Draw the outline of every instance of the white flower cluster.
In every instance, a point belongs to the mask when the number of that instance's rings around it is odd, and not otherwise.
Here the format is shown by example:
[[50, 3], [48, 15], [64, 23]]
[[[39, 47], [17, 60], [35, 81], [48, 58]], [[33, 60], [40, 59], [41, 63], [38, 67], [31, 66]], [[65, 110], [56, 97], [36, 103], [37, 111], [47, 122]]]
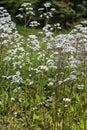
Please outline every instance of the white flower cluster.
[[41, 24], [36, 21], [31, 21], [33, 22], [30, 22], [29, 26], [32, 27], [36, 27], [40, 25]]
[[[25, 21], [24, 25], [25, 23], [26, 27], [29, 23], [31, 19], [31, 17], [35, 15], [34, 11], [32, 7], [32, 4], [28, 2], [24, 3], [23, 3], [19, 9], [19, 13], [20, 14], [16, 15], [16, 17], [24, 20]], [[32, 26], [36, 25], [35, 26], [37, 25], [36, 21], [35, 21], [31, 23], [31, 27]]]
[[53, 14], [56, 9], [52, 7], [51, 8], [51, 3], [50, 2], [46, 2], [46, 4], [45, 2], [43, 6], [45, 6], [43, 8], [39, 8], [38, 11], [38, 13], [41, 15], [39, 16], [40, 18], [45, 20], [45, 24], [48, 24], [49, 23], [49, 19], [53, 17]]
[[0, 44], [4, 44], [8, 42], [9, 42], [10, 38], [11, 40], [11, 35], [16, 28], [16, 26], [14, 22], [12, 22], [10, 14], [7, 12], [7, 10], [2, 7], [0, 7]]

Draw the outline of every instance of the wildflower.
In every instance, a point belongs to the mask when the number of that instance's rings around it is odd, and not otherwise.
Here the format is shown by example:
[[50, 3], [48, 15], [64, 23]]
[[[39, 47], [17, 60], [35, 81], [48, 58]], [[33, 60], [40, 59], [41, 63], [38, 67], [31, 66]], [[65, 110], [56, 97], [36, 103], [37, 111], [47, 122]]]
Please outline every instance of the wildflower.
[[66, 108], [69, 106], [66, 104], [63, 106]]
[[38, 26], [39, 25], [41, 24], [36, 21], [32, 21], [29, 26], [34, 27]]
[[49, 86], [53, 86], [53, 82], [49, 82], [48, 85]]
[[38, 37], [35, 35], [29, 35], [29, 38], [32, 39], [36, 39]]
[[22, 102], [22, 100], [23, 99], [19, 98], [19, 102]]
[[70, 75], [70, 79], [73, 80], [77, 79], [76, 75]]
[[43, 11], [45, 9], [43, 8], [39, 8], [38, 11]]
[[66, 102], [70, 102], [72, 100], [69, 98], [63, 98], [63, 101]]
[[53, 11], [57, 10], [54, 8], [49, 9], [52, 11]]
[[79, 85], [76, 87], [80, 90], [83, 90], [84, 89], [84, 85], [82, 84], [80, 85]]
[[38, 67], [42, 70], [48, 71], [48, 67], [44, 65], [45, 66], [42, 65]]
[[16, 118], [18, 114], [18, 112], [16, 111], [14, 111], [13, 114]]
[[44, 4], [44, 8], [45, 7], [47, 8], [51, 6], [51, 3], [47, 2]]
[[31, 85], [35, 82], [33, 81], [31, 81], [30, 80], [29, 85]]
[[21, 5], [22, 7], [31, 6], [31, 3], [26, 3], [28, 2], [24, 3]]
[[15, 101], [15, 98], [13, 97], [11, 97], [11, 101]]
[[23, 11], [23, 8], [19, 8], [19, 11]]
[[17, 15], [16, 16], [16, 17], [21, 18], [23, 18], [23, 15], [19, 14]]

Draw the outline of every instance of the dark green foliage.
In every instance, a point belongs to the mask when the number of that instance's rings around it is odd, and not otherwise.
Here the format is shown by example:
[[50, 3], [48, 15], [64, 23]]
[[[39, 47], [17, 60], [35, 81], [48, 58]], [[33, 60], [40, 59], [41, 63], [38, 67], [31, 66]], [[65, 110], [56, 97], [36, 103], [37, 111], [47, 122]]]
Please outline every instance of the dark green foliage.
[[56, 12], [54, 17], [59, 16], [56, 18], [55, 19], [59, 22], [65, 27], [71, 26], [70, 25], [70, 23], [71, 25], [74, 20], [76, 15], [76, 11], [72, 8], [73, 6], [73, 4], [69, 2], [69, 3], [62, 2], [58, 1], [60, 2], [54, 1], [53, 4], [54, 4], [56, 8]]
[[81, 20], [79, 19], [83, 19], [87, 18], [87, 1], [85, 0], [18, 0], [20, 1], [16, 0], [0, 0], [0, 6], [4, 6], [12, 16], [16, 22], [20, 24], [18, 20], [15, 17], [15, 16], [18, 12], [18, 8], [19, 9], [21, 4], [25, 2], [29, 2], [33, 4], [34, 11], [36, 15], [35, 14], [34, 20], [36, 20], [40, 22], [41, 23], [41, 27], [44, 26], [45, 23], [44, 19], [42, 19], [40, 18], [37, 10], [42, 7], [43, 7], [43, 4], [47, 2], [49, 2], [53, 5], [51, 6], [57, 9], [56, 10], [54, 13], [52, 18], [49, 19], [51, 20], [49, 20], [51, 24], [54, 23], [59, 23], [57, 22], [61, 23], [62, 27], [67, 29], [73, 26], [71, 25], [75, 22]]

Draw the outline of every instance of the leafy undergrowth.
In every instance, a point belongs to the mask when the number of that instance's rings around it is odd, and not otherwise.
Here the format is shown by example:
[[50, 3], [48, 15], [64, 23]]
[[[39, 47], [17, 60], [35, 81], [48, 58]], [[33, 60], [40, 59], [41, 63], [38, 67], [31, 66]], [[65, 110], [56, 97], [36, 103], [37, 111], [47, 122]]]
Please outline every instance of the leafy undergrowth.
[[[0, 129], [3, 130], [86, 130], [87, 118], [87, 21], [85, 21], [80, 24], [76, 26], [70, 33], [66, 34], [54, 35], [53, 31], [52, 26], [48, 24], [40, 31], [39, 31], [37, 35], [33, 34], [30, 34], [26, 37], [21, 35], [17, 32], [16, 28], [12, 29], [12, 33], [7, 36], [10, 36], [8, 40], [2, 38], [4, 33], [6, 34], [10, 32], [4, 30], [0, 37], [1, 41], [0, 42], [0, 59], [1, 57], [0, 64], [0, 105]], [[26, 26], [25, 28], [27, 33]], [[5, 26], [2, 27], [5, 28]]]

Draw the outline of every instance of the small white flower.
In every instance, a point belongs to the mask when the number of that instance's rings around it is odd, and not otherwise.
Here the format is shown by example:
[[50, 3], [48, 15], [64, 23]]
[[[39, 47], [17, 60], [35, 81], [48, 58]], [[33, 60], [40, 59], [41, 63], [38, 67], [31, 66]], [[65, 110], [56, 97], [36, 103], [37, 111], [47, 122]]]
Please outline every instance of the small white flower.
[[36, 39], [38, 37], [35, 35], [29, 35], [29, 38], [32, 39]]
[[44, 65], [45, 66], [42, 65], [38, 67], [42, 70], [48, 71], [48, 67]]
[[43, 5], [47, 8], [51, 6], [51, 3], [47, 2]]
[[17, 71], [16, 74], [18, 77], [20, 75], [20, 71]]
[[66, 104], [63, 106], [66, 108], [69, 106]]
[[41, 24], [36, 21], [32, 21], [29, 26], [34, 27], [38, 26], [39, 25]]
[[11, 97], [11, 101], [15, 101], [15, 98], [13, 97]]
[[60, 86], [63, 82], [64, 81], [58, 81], [58, 83]]
[[18, 113], [17, 111], [14, 111], [13, 114], [16, 118]]
[[54, 8], [49, 9], [52, 11], [53, 11], [57, 10]]
[[33, 81], [31, 81], [30, 80], [29, 85], [31, 85], [35, 82]]
[[31, 6], [31, 3], [23, 3], [21, 6], [23, 7], [30, 6]]
[[16, 17], [21, 18], [23, 18], [23, 15], [19, 14], [17, 15], [16, 16]]
[[70, 79], [73, 80], [77, 79], [76, 75], [70, 75]]
[[79, 87], [78, 88], [79, 90], [83, 90], [84, 89], [84, 85], [82, 84], [77, 86]]
[[20, 11], [24, 10], [22, 9], [24, 8], [19, 8]]
[[43, 8], [39, 8], [38, 11], [43, 11], [45, 9]]
[[64, 82], [66, 82], [70, 80], [70, 76], [69, 78], [64, 79]]
[[63, 101], [66, 102], [70, 102], [72, 100], [69, 98], [63, 98]]
[[48, 85], [49, 86], [53, 86], [53, 82], [49, 82]]
[[23, 99], [19, 98], [19, 102], [22, 102], [22, 100]]

